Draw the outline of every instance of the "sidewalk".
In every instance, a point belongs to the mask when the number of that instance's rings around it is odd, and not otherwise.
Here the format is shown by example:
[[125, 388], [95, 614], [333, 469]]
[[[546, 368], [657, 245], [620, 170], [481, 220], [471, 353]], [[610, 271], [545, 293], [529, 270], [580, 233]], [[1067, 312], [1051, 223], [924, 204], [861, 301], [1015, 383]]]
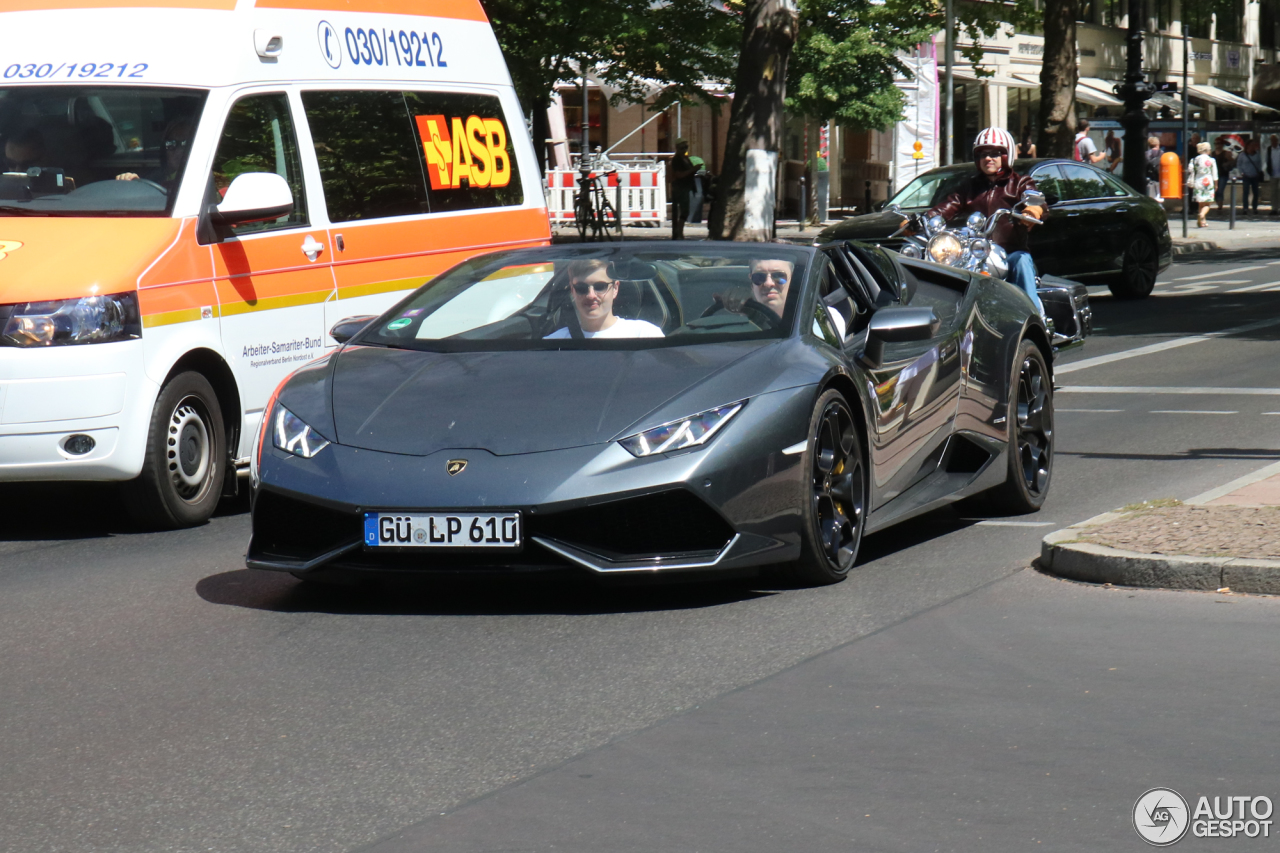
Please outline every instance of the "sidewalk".
[[1054, 574], [1075, 580], [1116, 585], [1280, 594], [1280, 463], [1276, 463], [1183, 503], [1172, 499], [1151, 501], [1107, 513], [1048, 535], [1042, 543], [1041, 567]]
[[1173, 238], [1173, 251], [1175, 256], [1217, 250], [1266, 249], [1272, 248], [1280, 250], [1280, 216], [1270, 216], [1268, 210], [1258, 215], [1250, 214], [1246, 216], [1237, 211], [1235, 229], [1229, 227], [1229, 210], [1211, 210], [1207, 227], [1198, 229], [1194, 215], [1189, 220], [1186, 239], [1182, 238], [1181, 212], [1168, 213], [1169, 230]]

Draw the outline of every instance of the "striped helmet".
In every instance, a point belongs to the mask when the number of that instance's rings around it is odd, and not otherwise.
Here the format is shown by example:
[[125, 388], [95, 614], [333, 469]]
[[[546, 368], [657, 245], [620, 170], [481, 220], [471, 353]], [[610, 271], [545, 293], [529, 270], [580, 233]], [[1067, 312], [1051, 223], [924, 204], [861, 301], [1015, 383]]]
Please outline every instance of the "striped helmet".
[[992, 147], [1001, 149], [1006, 153], [1002, 161], [1002, 168], [1008, 168], [1009, 162], [1013, 159], [1016, 148], [1016, 142], [1013, 136], [1008, 130], [997, 127], [990, 127], [982, 129], [977, 135], [973, 145], [976, 160], [976, 153], [979, 148]]

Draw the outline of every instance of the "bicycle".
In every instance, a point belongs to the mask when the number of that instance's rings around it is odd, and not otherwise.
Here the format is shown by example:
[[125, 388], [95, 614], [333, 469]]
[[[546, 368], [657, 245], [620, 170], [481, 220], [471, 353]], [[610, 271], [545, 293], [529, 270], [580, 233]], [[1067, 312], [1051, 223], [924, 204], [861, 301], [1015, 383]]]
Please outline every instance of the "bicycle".
[[611, 168], [600, 174], [593, 174], [593, 169], [607, 163], [598, 153], [595, 157], [585, 157], [580, 160], [578, 184], [578, 190], [574, 196], [575, 223], [581, 239], [610, 240], [616, 239], [612, 229], [616, 225], [618, 239], [622, 238], [621, 219], [606, 193], [608, 178], [617, 176], [617, 168]]

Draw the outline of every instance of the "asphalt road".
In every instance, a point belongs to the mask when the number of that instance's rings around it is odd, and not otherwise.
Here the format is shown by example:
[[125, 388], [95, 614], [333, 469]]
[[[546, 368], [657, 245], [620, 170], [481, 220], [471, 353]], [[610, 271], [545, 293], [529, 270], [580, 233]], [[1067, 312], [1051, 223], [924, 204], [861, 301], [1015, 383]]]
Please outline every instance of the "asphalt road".
[[[861, 565], [845, 583], [822, 589], [770, 589], [747, 582], [601, 589], [588, 583], [403, 584], [379, 589], [304, 590], [294, 579], [242, 568], [249, 526], [243, 501], [228, 501], [212, 523], [193, 531], [138, 533], [121, 517], [109, 488], [5, 488], [0, 502], [0, 851], [654, 851], [1143, 849], [1128, 820], [1133, 801], [1147, 788], [1168, 784], [1189, 797], [1265, 794], [1280, 802], [1274, 767], [1280, 603], [1268, 598], [1094, 588], [1055, 580], [1027, 568], [1044, 533], [1131, 501], [1199, 493], [1280, 458], [1280, 261], [1253, 254], [1205, 257], [1169, 269], [1152, 299], [1134, 304], [1095, 299], [1096, 337], [1060, 362], [1054, 492], [1038, 516], [979, 520], [944, 511], [866, 539]], [[1179, 849], [1261, 849], [1261, 842], [1186, 839]]]

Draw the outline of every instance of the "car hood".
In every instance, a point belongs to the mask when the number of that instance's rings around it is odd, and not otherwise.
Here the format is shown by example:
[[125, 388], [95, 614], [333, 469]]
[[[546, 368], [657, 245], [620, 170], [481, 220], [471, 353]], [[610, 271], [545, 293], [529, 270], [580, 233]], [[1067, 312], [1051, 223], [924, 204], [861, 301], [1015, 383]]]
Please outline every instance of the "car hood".
[[547, 451], [606, 442], [686, 390], [773, 342], [739, 342], [625, 351], [575, 350], [459, 353], [438, 353], [356, 346], [342, 350], [334, 360], [331, 383], [333, 422], [339, 444], [386, 452], [425, 456], [443, 449], [480, 448], [501, 455]]
[[[850, 217], [823, 230], [818, 236], [821, 241], [850, 239], [861, 240], [886, 238], [903, 225], [903, 215], [889, 211], [878, 212]], [[915, 211], [903, 209], [908, 213]]]

